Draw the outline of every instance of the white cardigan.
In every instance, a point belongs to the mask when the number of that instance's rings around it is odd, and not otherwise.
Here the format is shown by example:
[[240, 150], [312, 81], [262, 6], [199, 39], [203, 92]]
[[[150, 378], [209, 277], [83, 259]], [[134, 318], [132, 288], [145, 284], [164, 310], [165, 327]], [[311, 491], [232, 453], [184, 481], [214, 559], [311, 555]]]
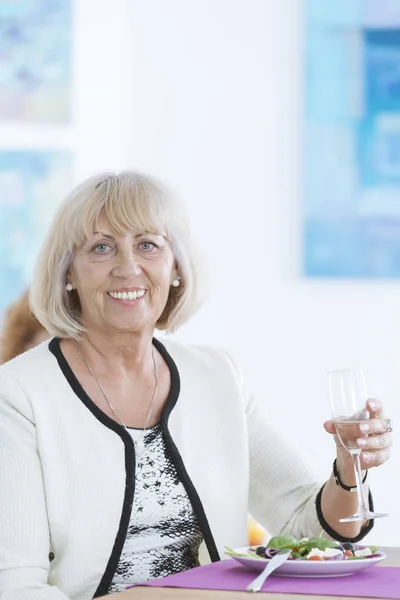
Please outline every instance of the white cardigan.
[[[128, 433], [96, 407], [82, 389], [61, 353], [58, 339], [45, 343], [0, 367], [0, 599], [7, 600], [85, 600], [105, 594], [116, 568], [129, 521], [134, 489], [134, 445]], [[321, 530], [314, 501], [321, 486], [296, 450], [273, 426], [263, 410], [248, 394], [240, 372], [224, 351], [207, 347], [187, 347], [172, 341], [155, 342], [171, 371], [171, 390], [161, 417], [166, 441], [195, 510], [211, 560], [224, 559], [224, 546], [237, 547], [246, 544], [246, 515], [248, 510], [273, 533], [286, 532], [298, 537], [318, 535]]]

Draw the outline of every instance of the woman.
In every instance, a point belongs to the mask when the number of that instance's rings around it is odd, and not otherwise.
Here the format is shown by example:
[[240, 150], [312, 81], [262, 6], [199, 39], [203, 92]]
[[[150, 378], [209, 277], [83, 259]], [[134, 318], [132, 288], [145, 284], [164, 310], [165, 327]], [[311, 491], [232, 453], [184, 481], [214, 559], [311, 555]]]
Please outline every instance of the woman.
[[[15, 301], [6, 311], [3, 327], [3, 331], [1, 347], [2, 353], [2, 361], [5, 362], [17, 356], [43, 342], [49, 338], [49, 334], [31, 312], [29, 304], [29, 293], [25, 292], [22, 297]], [[247, 539], [248, 545], [260, 545], [264, 542], [268, 535], [265, 529], [249, 515], [247, 519]]]
[[32, 348], [49, 338], [49, 335], [32, 313], [29, 306], [29, 293], [25, 292], [22, 297], [15, 301], [7, 310], [4, 318], [3, 331], [1, 338], [1, 361], [5, 362], [21, 354], [27, 350]]
[[[341, 484], [331, 475], [323, 488], [307, 465], [248, 393], [241, 372], [226, 351], [205, 347], [192, 347], [153, 338], [155, 328], [174, 331], [199, 307], [202, 286], [196, 257], [183, 211], [162, 185], [147, 177], [128, 172], [117, 175], [105, 174], [87, 180], [67, 198], [57, 215], [36, 266], [31, 292], [33, 314], [55, 338], [0, 367], [0, 507], [0, 594], [3, 600], [89, 599], [122, 589], [127, 585], [194, 567], [199, 562], [199, 546], [205, 547], [212, 562], [224, 557], [224, 545], [236, 547], [245, 543], [247, 510], [273, 533], [286, 532], [298, 537], [318, 535], [322, 529], [338, 539], [361, 539], [373, 524], [338, 522], [339, 518], [356, 511], [356, 497], [340, 485], [354, 485], [351, 462], [345, 450], [337, 447], [337, 466]], [[364, 467], [376, 466], [388, 459], [391, 436], [386, 432], [380, 405], [376, 400], [370, 425], [370, 435], [362, 453]], [[325, 427], [334, 434], [331, 421]]]

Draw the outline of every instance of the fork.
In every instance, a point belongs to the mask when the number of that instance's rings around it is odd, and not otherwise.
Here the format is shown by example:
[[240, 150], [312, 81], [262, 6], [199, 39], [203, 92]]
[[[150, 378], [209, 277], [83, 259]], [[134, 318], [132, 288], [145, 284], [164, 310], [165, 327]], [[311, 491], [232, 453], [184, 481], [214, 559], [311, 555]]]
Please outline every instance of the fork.
[[269, 561], [267, 565], [261, 573], [246, 587], [246, 591], [253, 592], [258, 592], [261, 590], [262, 586], [267, 578], [274, 570], [280, 566], [287, 560], [290, 555], [291, 549], [285, 549], [277, 554], [271, 559]]

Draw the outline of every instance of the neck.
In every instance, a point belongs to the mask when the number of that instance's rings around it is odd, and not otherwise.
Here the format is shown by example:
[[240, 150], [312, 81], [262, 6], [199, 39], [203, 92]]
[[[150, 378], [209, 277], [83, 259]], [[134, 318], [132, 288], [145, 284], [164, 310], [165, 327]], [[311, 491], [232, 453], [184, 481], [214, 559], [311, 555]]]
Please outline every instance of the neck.
[[115, 336], [96, 331], [89, 331], [87, 334], [82, 336], [78, 343], [80, 349], [84, 354], [90, 365], [98, 365], [98, 369], [105, 369], [110, 373], [112, 372], [117, 373], [123, 371], [131, 373], [136, 372], [141, 374], [153, 371], [153, 357], [152, 359], [153, 346], [152, 342], [153, 336], [153, 332], [137, 334], [131, 333]]

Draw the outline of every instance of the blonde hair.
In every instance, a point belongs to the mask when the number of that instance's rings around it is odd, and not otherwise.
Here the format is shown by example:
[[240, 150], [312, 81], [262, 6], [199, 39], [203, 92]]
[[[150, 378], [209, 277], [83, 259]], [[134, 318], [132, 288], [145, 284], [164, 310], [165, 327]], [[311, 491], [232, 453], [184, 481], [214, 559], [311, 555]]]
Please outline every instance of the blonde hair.
[[50, 231], [37, 260], [30, 295], [31, 308], [37, 319], [53, 336], [78, 338], [85, 330], [81, 319], [79, 298], [76, 292], [67, 293], [66, 289], [67, 275], [72, 262], [75, 248], [80, 247], [95, 230], [99, 218], [103, 216], [107, 219], [114, 235], [121, 235], [130, 231], [163, 234], [170, 244], [180, 278], [180, 287], [172, 287], [164, 310], [155, 327], [173, 332], [191, 317], [201, 304], [201, 264], [190, 234], [185, 211], [182, 205], [166, 187], [153, 178], [131, 171], [126, 171], [118, 174], [102, 173], [88, 179], [74, 189], [61, 206], [55, 216]]

